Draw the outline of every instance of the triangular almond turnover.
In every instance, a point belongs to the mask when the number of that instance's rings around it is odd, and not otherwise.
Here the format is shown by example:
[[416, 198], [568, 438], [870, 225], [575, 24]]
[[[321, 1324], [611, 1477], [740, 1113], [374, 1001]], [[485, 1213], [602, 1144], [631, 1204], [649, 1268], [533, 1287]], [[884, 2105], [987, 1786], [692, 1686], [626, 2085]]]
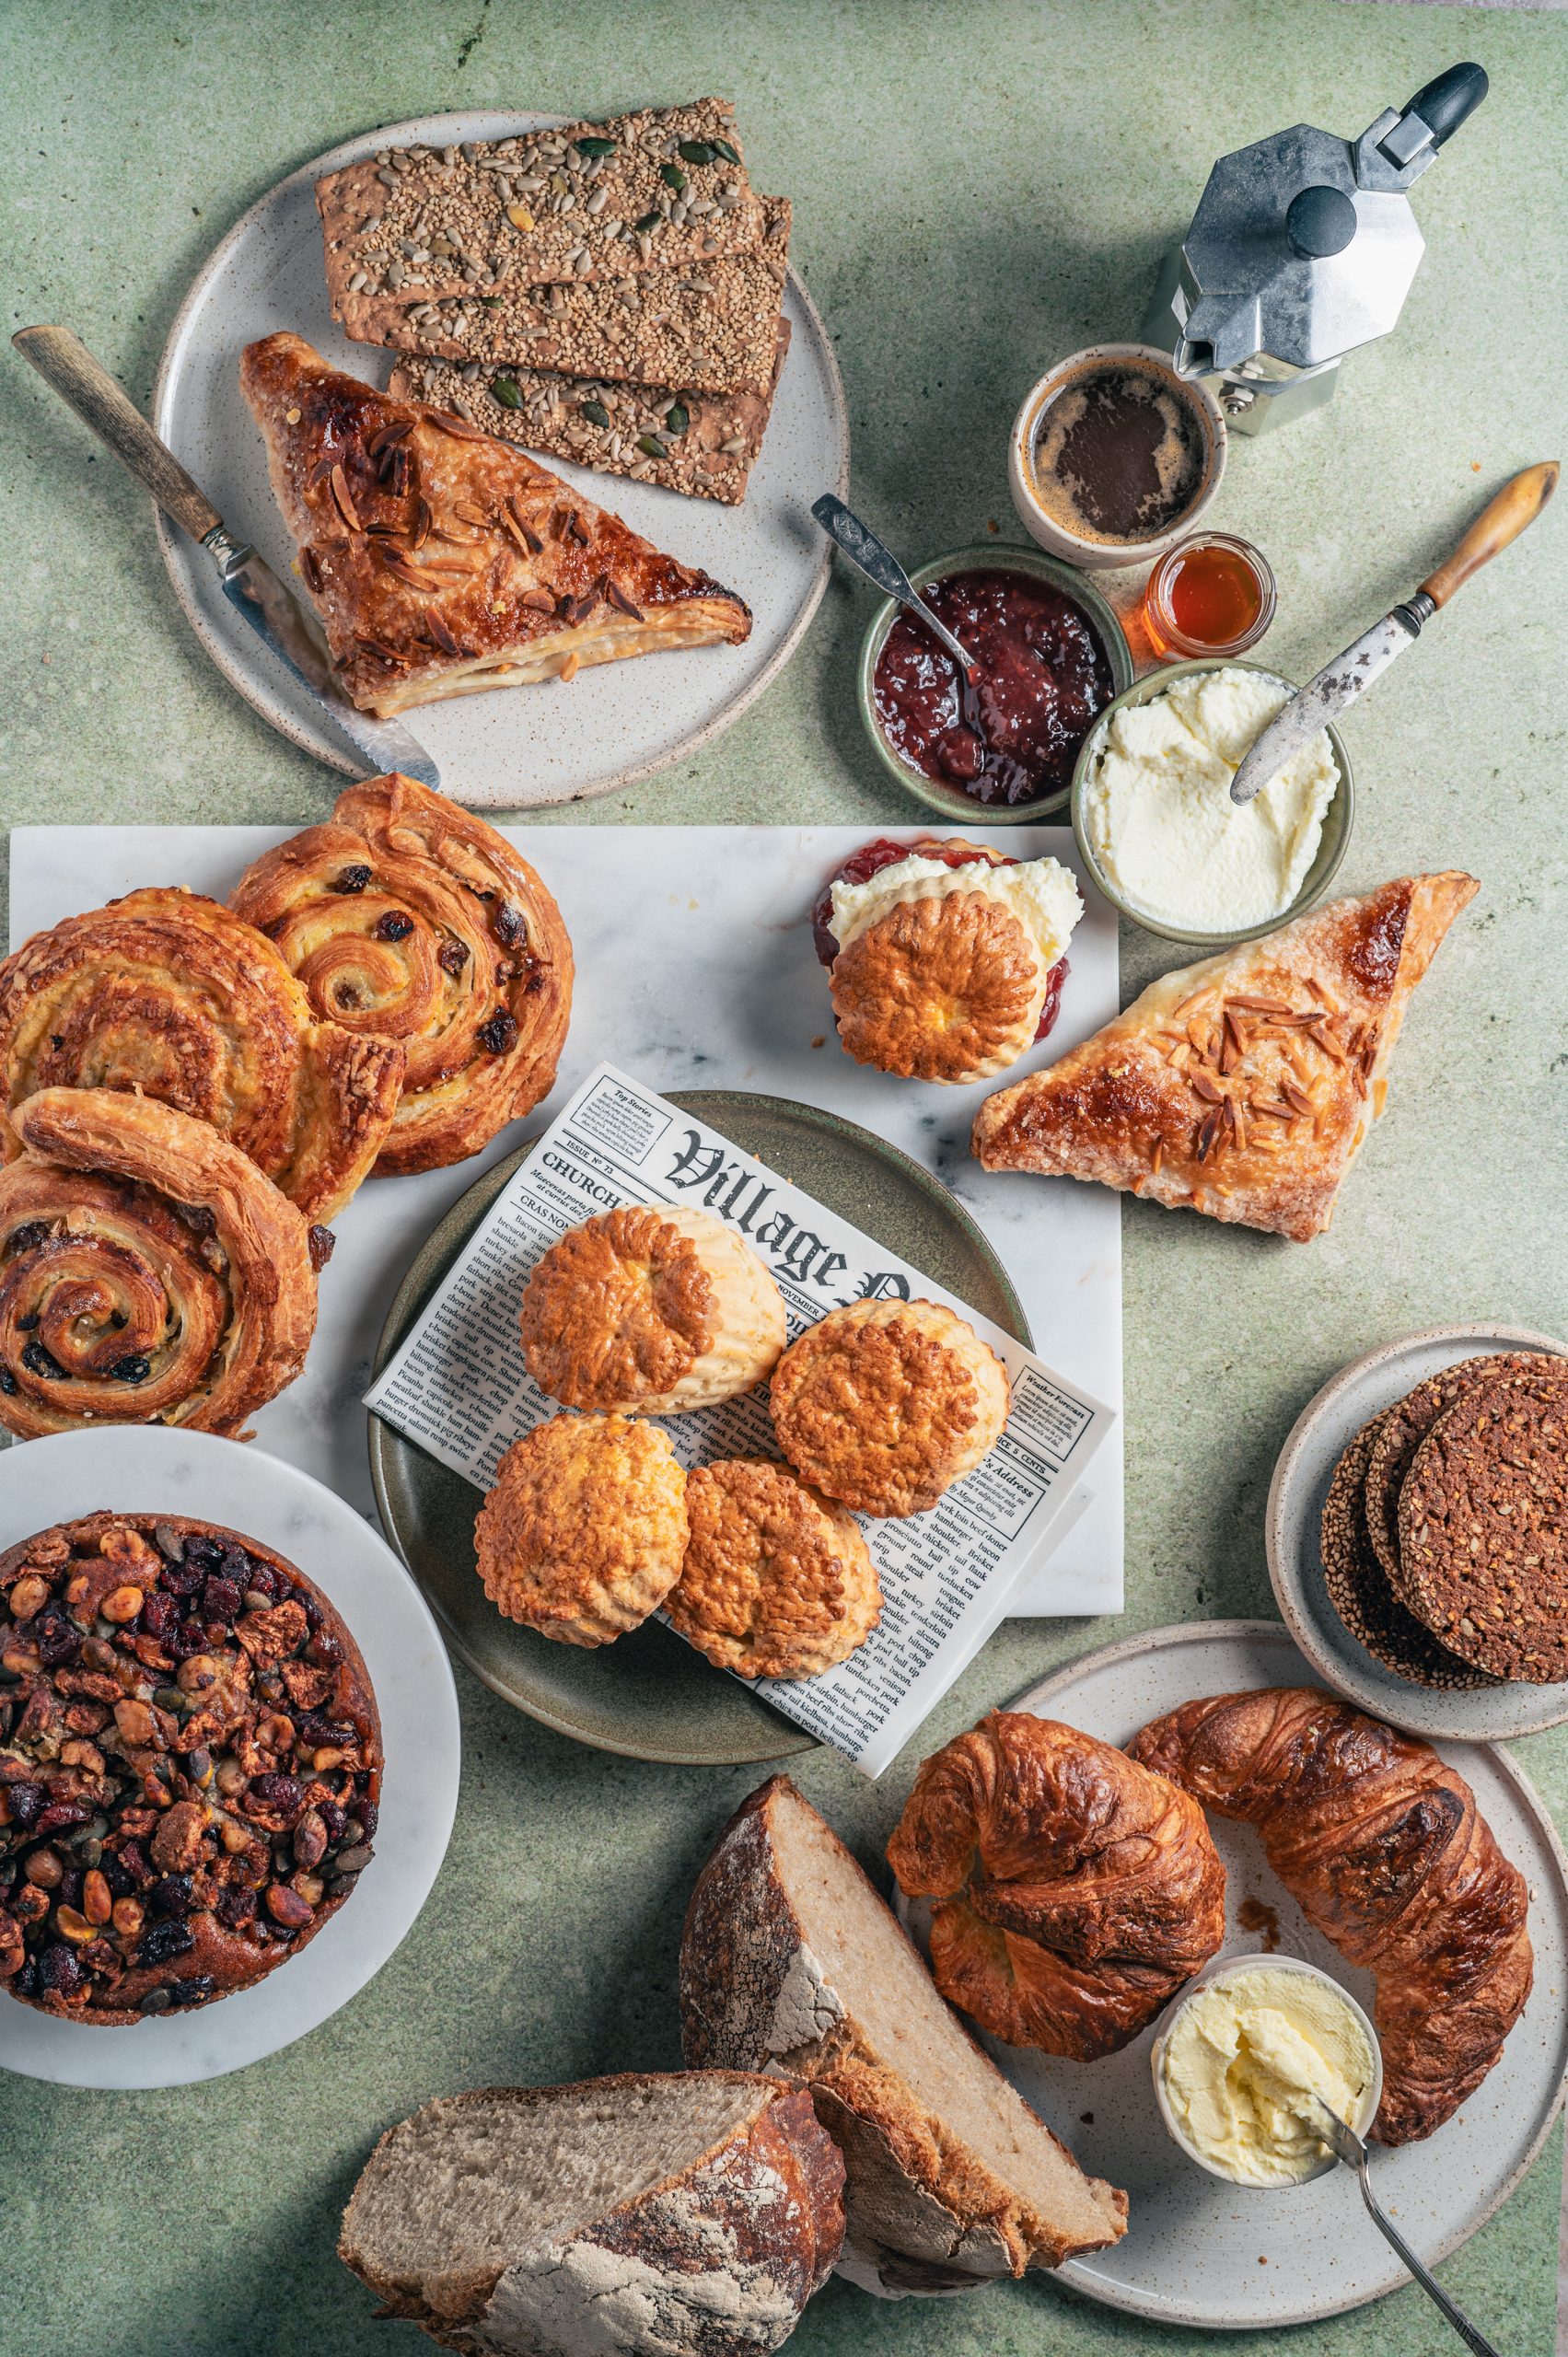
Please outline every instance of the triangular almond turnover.
[[1386, 1098], [1388, 1066], [1409, 998], [1454, 919], [1480, 888], [1468, 874], [1451, 872], [1394, 880], [1370, 894], [1329, 904], [1269, 935], [1164, 976], [1113, 1021], [1047, 1069], [989, 1097], [974, 1120], [973, 1150], [984, 1167], [1087, 1179], [1305, 1242], [1329, 1226], [1340, 1182]]
[[298, 569], [324, 626], [333, 662], [354, 704], [383, 718], [447, 696], [572, 675], [576, 668], [658, 650], [744, 641], [752, 627], [749, 609], [734, 592], [667, 555], [519, 450], [436, 408], [390, 397], [330, 366], [299, 336], [280, 331], [245, 349], [240, 385], [265, 437], [273, 493], [299, 548]]

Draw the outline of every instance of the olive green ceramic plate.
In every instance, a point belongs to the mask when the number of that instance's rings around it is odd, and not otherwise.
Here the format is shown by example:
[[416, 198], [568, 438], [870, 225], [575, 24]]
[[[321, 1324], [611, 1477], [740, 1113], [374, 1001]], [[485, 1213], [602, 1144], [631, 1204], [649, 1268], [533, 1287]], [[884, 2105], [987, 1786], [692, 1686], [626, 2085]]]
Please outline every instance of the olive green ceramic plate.
[[[371, 1470], [383, 1527], [437, 1616], [450, 1649], [499, 1695], [537, 1720], [595, 1747], [653, 1760], [708, 1766], [768, 1759], [812, 1748], [815, 1740], [739, 1682], [709, 1666], [666, 1626], [653, 1621], [612, 1645], [590, 1651], [553, 1643], [503, 1619], [487, 1601], [477, 1576], [472, 1533], [479, 1495], [472, 1486], [373, 1414], [369, 1429]], [[939, 1284], [1026, 1343], [1031, 1340], [1022, 1308], [997, 1259], [971, 1219], [919, 1164], [856, 1125], [809, 1106], [748, 1092], [703, 1091], [675, 1096], [671, 1100], [877, 1238]], [[492, 1169], [464, 1195], [429, 1237], [402, 1281], [379, 1340], [375, 1372], [379, 1372], [524, 1156], [526, 1147]]]

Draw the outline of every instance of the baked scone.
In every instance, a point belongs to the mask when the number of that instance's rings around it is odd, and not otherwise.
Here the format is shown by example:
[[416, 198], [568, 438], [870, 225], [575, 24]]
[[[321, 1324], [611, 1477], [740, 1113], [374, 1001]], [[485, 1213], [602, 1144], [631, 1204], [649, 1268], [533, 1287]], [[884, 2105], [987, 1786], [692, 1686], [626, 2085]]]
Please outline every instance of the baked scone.
[[[0, 967], [0, 1084], [8, 1110], [42, 1087], [110, 1088], [154, 1097], [210, 1124], [233, 1142], [314, 1222], [330, 1222], [369, 1172], [390, 1126], [404, 1063], [401, 1045], [336, 1019], [330, 1005], [316, 1011], [272, 943], [218, 901], [181, 889], [147, 888], [36, 934]], [[15, 1155], [20, 1145], [0, 1129], [0, 1152]]]
[[782, 1466], [761, 1458], [737, 1458], [693, 1469], [687, 1478], [686, 1499], [690, 1533], [680, 1579], [665, 1601], [668, 1620], [711, 1663], [747, 1678], [798, 1678], [814, 1676], [846, 1658], [866, 1639], [881, 1616], [882, 1599], [878, 1578], [864, 1538], [849, 1514], [822, 1497]]
[[503, 1615], [556, 1641], [592, 1649], [639, 1626], [665, 1599], [679, 1576], [689, 1535], [685, 1477], [667, 1434], [655, 1425], [617, 1416], [563, 1416], [540, 1424], [507, 1448], [475, 1526], [478, 1571], [486, 1593]]
[[223, 1527], [180, 1516], [101, 1511], [44, 1531], [0, 1553], [0, 1650], [10, 1682], [0, 1707], [7, 1729], [0, 1761], [6, 1820], [0, 1827], [0, 1986], [41, 2010], [89, 2024], [120, 2025], [198, 2005], [251, 1985], [297, 1952], [348, 1899], [371, 1855], [383, 1768], [378, 1714], [366, 1666], [344, 1622], [315, 1585], [275, 1550]]
[[332, 661], [346, 692], [359, 708], [385, 717], [449, 696], [574, 676], [581, 668], [656, 651], [745, 641], [752, 622], [744, 600], [703, 573], [678, 563], [524, 453], [444, 411], [394, 399], [334, 368], [298, 336], [281, 331], [245, 349], [240, 385], [266, 441], [273, 493], [299, 549], [298, 572], [322, 621]]
[[47, 1088], [28, 1098], [10, 1117], [24, 1153], [0, 1171], [0, 1424], [24, 1438], [103, 1422], [165, 1423], [232, 1435], [300, 1372], [317, 1317], [317, 1259], [323, 1237], [243, 1154], [209, 1126], [153, 1099], [105, 1089]]
[[[947, 843], [944, 858], [928, 857], [918, 848], [862, 883], [835, 882], [831, 893], [831, 929], [839, 946], [830, 980], [841, 1043], [854, 1061], [902, 1077], [958, 1085], [989, 1077], [1016, 1062], [1035, 1040], [1052, 969], [1063, 957], [1084, 906], [1072, 875], [1052, 858], [1014, 863], [983, 846]], [[955, 849], [967, 855], [955, 865]]]
[[784, 1345], [787, 1318], [777, 1283], [754, 1251], [716, 1216], [695, 1208], [627, 1206], [599, 1215], [568, 1231], [538, 1260], [524, 1289], [520, 1320], [523, 1354], [530, 1375], [546, 1395], [577, 1409], [661, 1416], [698, 1409], [748, 1391], [772, 1373]]
[[1371, 894], [1330, 904], [1266, 936], [1168, 974], [1149, 987], [1118, 1018], [1044, 1070], [988, 1098], [973, 1122], [973, 1151], [984, 1167], [1082, 1178], [1305, 1242], [1329, 1226], [1341, 1181], [1386, 1100], [1388, 1064], [1409, 999], [1453, 921], [1480, 888], [1470, 876], [1453, 872], [1393, 880]]
[[996, 1713], [923, 1762], [887, 1852], [902, 1890], [935, 1898], [929, 1943], [933, 1974], [942, 1993], [1005, 2041], [1086, 2061], [1117, 2051], [1137, 2036], [1225, 1941], [1225, 1873], [1199, 1804], [1187, 1793], [1112, 1747], [1067, 1725], [1024, 1713]]
[[956, 1312], [928, 1300], [861, 1302], [832, 1310], [789, 1346], [773, 1373], [770, 1399], [776, 1435], [787, 1459], [801, 1477], [853, 1511], [880, 1517], [902, 1517], [930, 1509], [952, 1484], [977, 1467], [1005, 1428], [1009, 1397], [1006, 1371], [996, 1354]]
[[445, 1167], [480, 1150], [508, 1122], [529, 1112], [552, 1087], [571, 1012], [574, 966], [570, 942], [556, 904], [534, 869], [494, 827], [415, 781], [396, 772], [354, 784], [339, 795], [330, 822], [306, 830], [255, 861], [230, 893], [230, 907], [271, 939], [319, 1015], [356, 1034], [397, 1041], [403, 1060], [401, 1091], [374, 1167], [381, 1177]]

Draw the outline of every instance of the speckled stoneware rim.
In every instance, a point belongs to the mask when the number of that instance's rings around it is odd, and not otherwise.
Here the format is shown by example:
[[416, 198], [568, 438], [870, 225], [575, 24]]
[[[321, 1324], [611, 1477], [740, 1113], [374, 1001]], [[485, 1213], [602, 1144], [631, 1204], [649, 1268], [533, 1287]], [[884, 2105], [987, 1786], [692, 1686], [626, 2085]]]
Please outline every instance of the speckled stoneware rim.
[[[508, 1643], [505, 1676], [483, 1655], [421, 1566], [417, 1528], [404, 1527], [399, 1475], [412, 1467], [413, 1479], [459, 1480], [373, 1412], [367, 1421], [371, 1480], [383, 1530], [436, 1616], [448, 1649], [500, 1698], [551, 1729], [590, 1747], [661, 1764], [708, 1767], [760, 1763], [814, 1749], [818, 1740], [738, 1681], [707, 1664], [672, 1632], [654, 1623], [598, 1653], [552, 1645], [502, 1620], [485, 1606], [484, 1631]], [[863, 1189], [881, 1171], [892, 1174], [928, 1208], [934, 1228], [959, 1243], [973, 1280], [982, 1272], [996, 1320], [1030, 1347], [1029, 1323], [1001, 1261], [974, 1221], [929, 1172], [907, 1155], [860, 1126], [817, 1107], [752, 1092], [714, 1090], [670, 1092], [669, 1102], [712, 1123], [746, 1152], [747, 1110], [762, 1125], [778, 1121], [852, 1153], [864, 1167]], [[427, 1237], [399, 1286], [377, 1341], [373, 1371], [378, 1374], [418, 1310], [528, 1153], [528, 1144], [477, 1179]], [[636, 1690], [654, 1694], [653, 1725], [630, 1729], [622, 1717], [607, 1725], [575, 1713], [540, 1689], [566, 1655], [568, 1668], [587, 1678], [610, 1654], [626, 1662], [630, 1645], [646, 1643], [648, 1680]], [[660, 1650], [695, 1693], [723, 1701], [731, 1733], [694, 1744], [686, 1731], [672, 1738], [657, 1729], [657, 1657]], [[877, 1203], [863, 1193], [858, 1202], [841, 1205], [844, 1216], [875, 1229]], [[528, 1645], [544, 1647], [539, 1674], [528, 1677]]]
[[[1189, 1980], [1156, 2020], [1149, 2057], [1156, 2109], [1174, 2143], [1194, 2165], [1226, 2186], [1241, 2192], [1290, 2191], [1293, 2185], [1266, 2187], [1237, 2178], [1208, 2159], [1185, 2131], [1176, 2115], [1165, 2076], [1164, 2063], [1170, 2038], [1182, 2014], [1198, 1995], [1238, 1974], [1264, 1968], [1309, 1979], [1332, 1991], [1356, 2020], [1365, 2038], [1373, 2067], [1355, 2116], [1346, 2123], [1355, 2134], [1365, 2136], [1381, 2103], [1384, 2073], [1380, 2043], [1374, 2024], [1354, 1996], [1333, 1976], [1309, 1960], [1283, 1953], [1262, 1951], [1214, 1958]], [[1335, 2153], [1324, 2146], [1321, 2159], [1293, 2184], [1310, 2185], [1341, 2165]]]
[[[1251, 1618], [1165, 1625], [1079, 1655], [1004, 1707], [1046, 1716], [1062, 1694], [1100, 1669], [1180, 1646], [1202, 1646], [1216, 1641], [1295, 1645], [1294, 1632], [1277, 1622]], [[1172, 2324], [1222, 2331], [1255, 2329], [1318, 2321], [1355, 2309], [1409, 2282], [1402, 2270], [1377, 2291], [1346, 2299], [1330, 2296], [1291, 2310], [1265, 2311], [1229, 2321], [1151, 2302], [1131, 2288], [1109, 2283], [1083, 2261], [1070, 2259], [1057, 2271], [1073, 2289], [1103, 2304]], [[1563, 2107], [1568, 2078], [1564, 2073], [1530, 2139], [1492, 2194], [1464, 2226], [1422, 2254], [1429, 2267], [1436, 2266], [1470, 2240], [1501, 2209], [1534, 2165]], [[1512, 1787], [1523, 1814], [1528, 1817], [1556, 1873], [1558, 1907], [1568, 1915], [1568, 1856], [1553, 1819], [1523, 1771], [1502, 1745], [1483, 1741], [1473, 1747], [1485, 1752], [1494, 1771]]]
[[[1306, 1458], [1328, 1432], [1335, 1462], [1365, 1420], [1359, 1407], [1347, 1416], [1347, 1401], [1379, 1375], [1379, 1406], [1391, 1406], [1422, 1378], [1400, 1375], [1416, 1356], [1454, 1346], [1456, 1358], [1527, 1350], [1568, 1357], [1568, 1343], [1544, 1333], [1482, 1321], [1429, 1328], [1376, 1346], [1352, 1362], [1318, 1391], [1297, 1417], [1276, 1461], [1265, 1506], [1265, 1548], [1269, 1573], [1279, 1608], [1295, 1643], [1329, 1686], [1358, 1706], [1411, 1734], [1428, 1738], [1493, 1742], [1539, 1733], [1568, 1722], [1568, 1682], [1536, 1689], [1519, 1681], [1449, 1694], [1399, 1678], [1374, 1659], [1341, 1624], [1322, 1588], [1317, 1540], [1320, 1509]], [[1336, 1650], [1335, 1631], [1349, 1655]], [[1539, 1710], [1528, 1705], [1535, 1694], [1542, 1698]], [[1505, 1699], [1511, 1709], [1488, 1708]]]
[[[857, 694], [862, 717], [873, 748], [889, 776], [911, 795], [948, 819], [986, 826], [1035, 824], [1061, 812], [1068, 801], [1070, 786], [1022, 805], [985, 806], [959, 790], [930, 779], [900, 758], [887, 742], [876, 712], [874, 683], [876, 666], [892, 624], [903, 610], [899, 600], [889, 598], [874, 612], [864, 639], [857, 674]], [[1132, 686], [1134, 675], [1132, 657], [1119, 617], [1098, 588], [1074, 567], [1037, 549], [1011, 543], [991, 543], [961, 549], [932, 560], [909, 575], [917, 591], [957, 572], [972, 569], [1016, 571], [1048, 584], [1080, 607], [1102, 640], [1117, 695]]]
[[1255, 673], [1294, 695], [1295, 685], [1268, 666], [1237, 658], [1210, 656], [1172, 662], [1147, 675], [1117, 695], [1097, 717], [1080, 749], [1069, 791], [1071, 823], [1079, 853], [1097, 888], [1122, 916], [1146, 932], [1184, 946], [1215, 949], [1261, 939], [1305, 914], [1324, 897], [1342, 864], [1351, 836], [1354, 805], [1353, 775], [1343, 741], [1334, 726], [1326, 729], [1339, 773], [1339, 784], [1324, 816], [1318, 849], [1295, 899], [1283, 912], [1258, 924], [1224, 933], [1186, 930], [1153, 917], [1130, 901], [1106, 876], [1093, 850], [1084, 812], [1090, 769], [1103, 751], [1106, 734], [1118, 711], [1151, 702], [1179, 678], [1191, 674], [1237, 668]]
[[[238, 248], [256, 233], [270, 207], [305, 184], [375, 153], [379, 146], [423, 144], [439, 146], [557, 127], [572, 118], [561, 114], [473, 108], [409, 120], [358, 134], [280, 179], [246, 209], [200, 266], [175, 315], [159, 362], [153, 395], [152, 423], [162, 438], [169, 440], [169, 385], [213, 278], [226, 267]], [[363, 758], [345, 743], [334, 745], [329, 722], [319, 737], [304, 726], [287, 702], [273, 692], [265, 674], [239, 658], [250, 649], [215, 628], [193, 594], [185, 565], [189, 539], [155, 505], [154, 520], [161, 553], [179, 603], [200, 644], [223, 675], [269, 725], [313, 758], [353, 779], [366, 774]], [[517, 807], [546, 807], [595, 798], [622, 789], [691, 756], [720, 735], [762, 693], [789, 661], [817, 612], [831, 572], [831, 546], [824, 539], [809, 588], [788, 630], [765, 664], [747, 679], [725, 706], [678, 743], [647, 761], [632, 764], [583, 788], [517, 802]], [[837, 432], [830, 486], [843, 498], [851, 484], [848, 405], [832, 339], [793, 263], [786, 265], [787, 284], [802, 313], [830, 391]], [[417, 713], [409, 723], [418, 734]]]
[[[1063, 357], [1039, 378], [1023, 400], [1010, 430], [1007, 464], [1010, 493], [1020, 522], [1040, 545], [1080, 572], [1154, 563], [1197, 528], [1213, 503], [1225, 475], [1228, 453], [1228, 435], [1223, 411], [1206, 385], [1178, 376], [1169, 353], [1141, 342], [1095, 344]], [[1204, 484], [1196, 500], [1161, 533], [1141, 540], [1114, 542], [1079, 538], [1054, 519], [1034, 491], [1032, 451], [1043, 409], [1064, 390], [1069, 378], [1120, 361], [1163, 379], [1195, 412], [1204, 432]]]

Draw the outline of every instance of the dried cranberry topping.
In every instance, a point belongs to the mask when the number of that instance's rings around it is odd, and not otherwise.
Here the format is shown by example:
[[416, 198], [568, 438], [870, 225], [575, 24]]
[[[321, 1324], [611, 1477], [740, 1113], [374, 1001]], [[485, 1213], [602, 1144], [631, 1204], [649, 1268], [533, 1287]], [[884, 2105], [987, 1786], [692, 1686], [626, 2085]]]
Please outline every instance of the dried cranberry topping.
[[48, 1803], [38, 1816], [33, 1829], [42, 1839], [57, 1831], [90, 1821], [92, 1809], [84, 1803], [62, 1800]]
[[140, 1621], [143, 1631], [160, 1641], [168, 1637], [177, 1623], [178, 1610], [176, 1598], [159, 1590], [148, 1596], [141, 1612]]
[[202, 1593], [202, 1611], [209, 1621], [233, 1620], [240, 1612], [243, 1589], [241, 1583], [228, 1576], [215, 1575], [207, 1579]]
[[39, 1977], [43, 1989], [66, 1996], [75, 1993], [81, 1985], [84, 1976], [73, 1949], [65, 1943], [52, 1942], [43, 1947], [39, 1957]]
[[207, 1649], [208, 1640], [205, 1629], [199, 1620], [192, 1619], [181, 1622], [166, 1641], [168, 1651], [179, 1661], [186, 1660]]
[[34, 1621], [33, 1633], [42, 1664], [47, 1667], [60, 1667], [74, 1662], [81, 1652], [82, 1633], [57, 1606], [52, 1606]]
[[250, 1787], [252, 1794], [268, 1808], [285, 1814], [299, 1809], [303, 1805], [304, 1794], [302, 1785], [296, 1778], [282, 1772], [266, 1771], [253, 1778]]
[[6, 1787], [6, 1796], [13, 1821], [26, 1831], [34, 1828], [46, 1802], [46, 1790], [41, 1784], [29, 1781], [19, 1781]]
[[171, 1980], [167, 1986], [170, 2001], [176, 2004], [191, 2004], [200, 2003], [213, 1995], [215, 1986], [214, 1976], [207, 1974], [199, 1974]]
[[143, 1933], [137, 1953], [137, 1962], [143, 1966], [157, 1966], [170, 1961], [189, 1952], [195, 1945], [194, 1935], [184, 1922], [174, 1919], [163, 1919], [151, 1923]]
[[181, 1920], [192, 1911], [195, 1901], [195, 1887], [192, 1875], [185, 1873], [175, 1873], [164, 1876], [153, 1885], [147, 1895], [147, 1903], [157, 1916]]

